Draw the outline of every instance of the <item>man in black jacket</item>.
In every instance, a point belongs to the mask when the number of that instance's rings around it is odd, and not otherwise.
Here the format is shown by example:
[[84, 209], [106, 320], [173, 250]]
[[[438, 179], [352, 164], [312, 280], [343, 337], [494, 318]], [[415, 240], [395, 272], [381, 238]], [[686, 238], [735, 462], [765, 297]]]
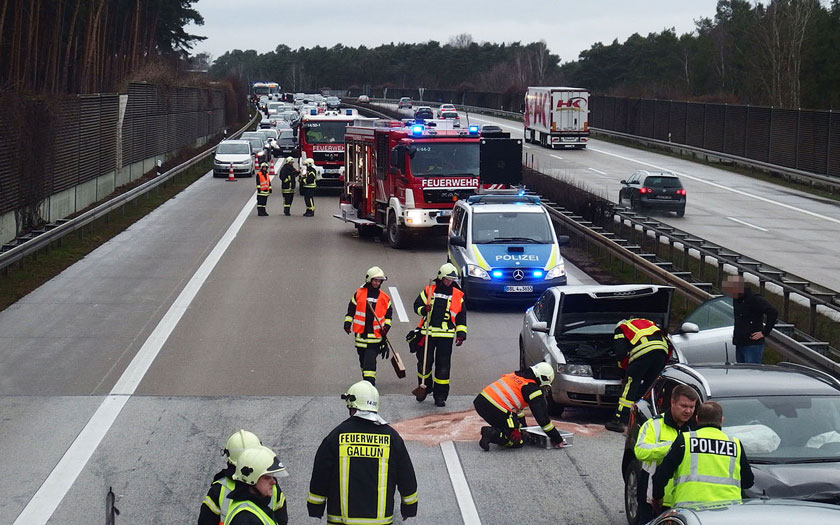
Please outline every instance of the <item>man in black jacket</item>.
[[746, 287], [742, 276], [730, 276], [723, 284], [724, 293], [733, 299], [734, 313], [733, 343], [736, 349], [736, 362], [741, 363], [761, 363], [765, 344], [765, 338], [770, 334], [777, 320], [778, 312], [767, 300], [760, 295], [753, 293], [751, 289]]
[[[277, 487], [276, 476], [285, 476], [289, 475], [272, 450], [267, 447], [261, 446], [243, 451], [239, 458], [233, 477], [235, 484], [234, 490], [228, 495], [230, 505], [224, 525], [288, 525], [288, 516], [284, 493]], [[273, 496], [277, 492], [277, 509], [272, 508]]]
[[294, 166], [294, 158], [290, 156], [286, 158], [284, 163], [279, 172], [278, 177], [281, 182], [281, 188], [284, 201], [284, 215], [289, 216], [292, 203], [293, 202], [297, 176], [299, 175], [299, 171]]
[[368, 523], [382, 525], [393, 523], [394, 491], [398, 489], [401, 496], [401, 513], [403, 520], [417, 515], [417, 483], [412, 463], [402, 438], [378, 415], [379, 393], [369, 381], [361, 381], [351, 386], [343, 396], [351, 416], [340, 424], [324, 439], [316, 453], [307, 502], [309, 516], [321, 519], [326, 507], [328, 524], [348, 524]]

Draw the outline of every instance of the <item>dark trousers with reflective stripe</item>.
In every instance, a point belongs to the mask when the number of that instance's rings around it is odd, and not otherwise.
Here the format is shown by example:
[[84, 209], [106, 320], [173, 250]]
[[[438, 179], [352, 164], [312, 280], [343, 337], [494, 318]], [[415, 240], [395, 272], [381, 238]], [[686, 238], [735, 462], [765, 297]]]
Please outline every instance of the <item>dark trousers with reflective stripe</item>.
[[267, 215], [266, 209], [268, 197], [268, 192], [258, 192], [257, 197], [257, 211], [259, 216]]
[[316, 188], [308, 188], [304, 187], [303, 190], [303, 194], [306, 206], [306, 211], [314, 213], [315, 207], [314, 199], [315, 193]]
[[620, 398], [615, 418], [625, 424], [628, 419], [632, 404], [638, 401], [655, 380], [664, 367], [667, 356], [665, 352], [660, 350], [653, 350], [629, 363], [626, 373], [626, 381], [623, 392]]
[[474, 407], [476, 411], [494, 430], [494, 434], [491, 443], [514, 448], [522, 447], [524, 443], [521, 438], [515, 441], [511, 437], [511, 432], [519, 426], [518, 417], [511, 413], [502, 411], [480, 394], [474, 400]]
[[359, 361], [362, 372], [363, 379], [368, 381], [375, 386], [376, 378], [376, 361], [381, 348], [382, 343], [366, 343], [367, 347], [361, 347], [357, 346], [357, 350], [359, 357]]
[[[415, 355], [417, 356], [418, 385], [425, 383], [428, 391], [432, 393], [435, 400], [444, 400], [448, 399], [449, 389], [451, 357], [454, 338], [430, 337], [428, 344], [428, 352], [426, 370], [423, 370], [423, 362], [424, 358], [422, 345]], [[434, 374], [431, 373], [434, 365]]]
[[283, 190], [284, 208], [284, 213], [289, 213], [294, 197], [294, 190]]

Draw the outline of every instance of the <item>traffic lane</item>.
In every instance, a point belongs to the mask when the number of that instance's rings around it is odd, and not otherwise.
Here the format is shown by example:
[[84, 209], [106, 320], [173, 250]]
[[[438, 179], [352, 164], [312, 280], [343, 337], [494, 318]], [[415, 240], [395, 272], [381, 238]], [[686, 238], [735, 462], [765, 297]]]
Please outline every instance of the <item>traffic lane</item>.
[[[620, 180], [634, 171], [654, 166], [678, 173], [687, 191], [687, 209], [685, 218], [659, 212], [650, 213], [664, 222], [742, 253], [748, 256], [836, 289], [840, 286], [840, 279], [832, 266], [824, 261], [840, 256], [840, 247], [835, 243], [826, 243], [825, 239], [840, 236], [840, 206], [835, 202], [763, 181], [681, 159], [593, 140], [587, 151], [551, 150], [534, 146], [526, 149], [526, 162], [530, 154], [536, 159], [536, 167], [559, 177], [567, 177], [598, 190], [610, 200], [617, 201]], [[488, 122], [499, 124], [510, 121], [481, 116]], [[806, 261], [800, 254], [816, 255]], [[585, 170], [581, 164], [591, 164]], [[568, 164], [574, 158], [575, 165]]]
[[225, 230], [254, 189], [248, 182], [230, 184], [207, 175], [175, 197], [95, 250], [63, 272], [0, 313], [0, 371], [0, 395], [86, 395], [107, 392], [211, 247]]
[[[0, 426], [0, 455], [3, 459], [3, 470], [8, 474], [0, 478], [0, 489], [5, 496], [0, 501], [0, 515], [10, 517], [18, 515], [52, 470], [102, 401], [101, 397], [77, 396], [58, 397], [44, 396], [2, 396], [0, 400], [0, 410], [3, 422]], [[7, 517], [6, 522], [12, 523]]]
[[[315, 453], [323, 438], [349, 415], [338, 393], [329, 396], [180, 398], [149, 396], [133, 397], [52, 517], [50, 524], [101, 522], [105, 495], [111, 486], [118, 497], [116, 504], [121, 513], [119, 520], [147, 523], [194, 523], [213, 475], [225, 465], [220, 451], [229, 435], [241, 428], [253, 431], [273, 450], [290, 475], [279, 479], [279, 485], [286, 494], [290, 523], [312, 522], [307, 513], [306, 501]], [[406, 441], [418, 480], [419, 517], [411, 522], [447, 525], [460, 522], [460, 515], [439, 447], [413, 441]], [[387, 421], [409, 420], [440, 410], [427, 403], [422, 405], [409, 396], [382, 396], [381, 413]], [[459, 410], [466, 410], [472, 398], [452, 400]], [[396, 522], [401, 523], [397, 494]]]

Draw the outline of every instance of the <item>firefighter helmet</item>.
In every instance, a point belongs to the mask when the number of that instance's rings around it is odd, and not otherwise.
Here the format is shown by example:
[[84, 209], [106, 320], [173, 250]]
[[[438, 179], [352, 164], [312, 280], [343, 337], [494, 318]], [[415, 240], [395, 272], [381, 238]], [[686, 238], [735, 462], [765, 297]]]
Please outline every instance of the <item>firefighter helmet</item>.
[[269, 168], [269, 164], [265, 162], [264, 162], [260, 164], [260, 169], [263, 170], [268, 170]]
[[305, 165], [310, 166], [314, 166], [314, 160], [311, 158], [306, 158], [304, 162]]
[[244, 450], [256, 447], [261, 446], [261, 441], [256, 435], [251, 432], [244, 430], [239, 430], [228, 438], [225, 447], [222, 451], [222, 454], [227, 457], [229, 462], [236, 465], [239, 457]]
[[373, 412], [378, 412], [379, 396], [378, 390], [368, 381], [362, 380], [350, 386], [345, 393], [340, 397], [345, 401], [348, 408]]
[[290, 164], [294, 162], [294, 157], [290, 156], [288, 156], [287, 158], [286, 156], [285, 162], [288, 164]]
[[549, 363], [541, 362], [532, 366], [531, 369], [539, 383], [541, 387], [550, 386], [554, 379], [555, 375], [554, 368]]
[[383, 270], [377, 266], [373, 266], [367, 270], [365, 278], [366, 283], [370, 283], [372, 279], [379, 279], [383, 281], [387, 280]]
[[457, 268], [453, 264], [449, 263], [444, 263], [439, 269], [437, 274], [437, 278], [440, 279], [446, 278], [455, 281], [459, 281], [459, 274]]
[[250, 485], [255, 485], [261, 476], [268, 474], [272, 474], [276, 476], [287, 476], [288, 474], [282, 463], [280, 463], [275, 453], [267, 447], [263, 446], [254, 448], [250, 448], [242, 452], [235, 472], [232, 476], [233, 479]]

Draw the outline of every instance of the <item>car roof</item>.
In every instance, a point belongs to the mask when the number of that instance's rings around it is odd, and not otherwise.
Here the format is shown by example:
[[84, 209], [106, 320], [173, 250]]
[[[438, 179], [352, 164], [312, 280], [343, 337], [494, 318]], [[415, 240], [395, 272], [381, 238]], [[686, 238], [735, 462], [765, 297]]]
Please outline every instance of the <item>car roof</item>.
[[250, 144], [250, 142], [246, 140], [236, 139], [232, 139], [228, 140], [224, 140], [220, 143], [240, 144]]
[[558, 294], [562, 293], [567, 295], [572, 294], [581, 294], [590, 295], [597, 294], [622, 293], [645, 290], [650, 290], [654, 292], [664, 288], [672, 288], [667, 286], [642, 284], [629, 284], [625, 285], [569, 285], [553, 287], [551, 289], [555, 290]]
[[[666, 375], [682, 381], [696, 383], [697, 379], [685, 369], [694, 370], [708, 385], [712, 398], [743, 397], [751, 397], [769, 395], [808, 395], [812, 396], [827, 395], [840, 395], [840, 385], [835, 380], [812, 369], [791, 365], [733, 364], [700, 364], [688, 366], [681, 365], [666, 368]], [[732, 356], [734, 359], [734, 347]]]
[[538, 203], [531, 203], [524, 202], [520, 203], [482, 203], [480, 206], [476, 205], [468, 205], [468, 208], [473, 210], [473, 213], [479, 214], [484, 213], [546, 213], [543, 207]]

